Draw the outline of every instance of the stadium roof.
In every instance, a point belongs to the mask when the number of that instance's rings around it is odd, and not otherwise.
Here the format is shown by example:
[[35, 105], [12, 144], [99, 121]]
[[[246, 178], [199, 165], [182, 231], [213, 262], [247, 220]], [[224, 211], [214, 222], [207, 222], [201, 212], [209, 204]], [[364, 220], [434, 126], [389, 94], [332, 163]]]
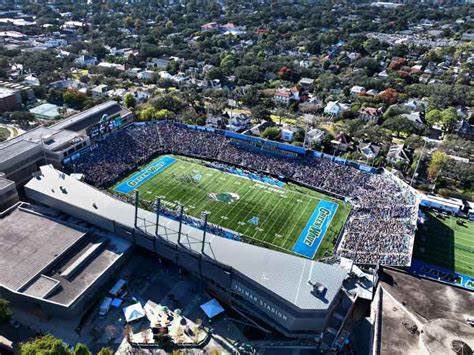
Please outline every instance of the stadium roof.
[[[252, 245], [227, 239], [208, 233], [206, 237], [206, 246], [204, 252], [206, 256], [231, 267], [255, 282], [261, 285], [300, 309], [327, 309], [338, 293], [347, 274], [339, 265], [330, 265]], [[134, 228], [134, 206], [118, 200], [49, 166], [42, 166], [41, 170], [42, 176], [32, 179], [24, 188], [29, 197], [39, 202], [60, 210], [71, 211], [80, 211], [76, 217], [85, 219], [92, 224], [96, 221], [94, 215], [100, 216], [124, 225], [130, 228]], [[201, 253], [202, 230], [183, 224], [181, 245], [197, 253]], [[177, 238], [178, 222], [161, 215], [159, 234], [171, 242], [177, 244]], [[139, 209], [138, 216], [141, 221], [147, 221], [142, 228], [146, 230], [148, 224], [149, 232], [153, 234], [155, 215], [151, 212]], [[313, 285], [317, 283], [323, 284], [327, 289], [324, 297], [315, 297]]]
[[108, 101], [106, 102], [79, 113], [71, 116], [53, 125], [54, 129], [68, 129], [74, 131], [80, 131], [97, 122], [101, 119], [103, 114], [113, 115], [121, 112], [122, 108], [117, 102], [113, 101]]

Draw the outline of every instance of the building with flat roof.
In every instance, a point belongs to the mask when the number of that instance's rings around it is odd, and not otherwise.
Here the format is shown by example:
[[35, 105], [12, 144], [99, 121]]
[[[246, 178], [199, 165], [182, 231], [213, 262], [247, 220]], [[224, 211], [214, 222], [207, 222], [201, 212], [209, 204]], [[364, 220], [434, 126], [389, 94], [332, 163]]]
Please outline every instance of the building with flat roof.
[[41, 166], [41, 173], [25, 185], [25, 194], [32, 200], [55, 209], [126, 239], [167, 259], [200, 278], [206, 285], [224, 304], [289, 337], [317, 337], [328, 329], [330, 324], [333, 329], [332, 333], [336, 334], [344, 314], [350, 306], [350, 301], [343, 289], [343, 284], [348, 273], [338, 264], [327, 264], [224, 238], [208, 233], [204, 236], [202, 230], [190, 225], [181, 224], [177, 221], [160, 215], [157, 226], [157, 216], [153, 213], [125, 203], [49, 166]]
[[6, 178], [4, 173], [0, 173], [0, 212], [6, 209], [10, 206], [18, 202], [19, 198], [15, 183], [12, 181]]
[[33, 114], [37, 119], [51, 120], [55, 120], [61, 117], [61, 113], [57, 110], [60, 108], [56, 105], [49, 103], [43, 103], [29, 110], [29, 112]]
[[108, 119], [119, 119], [122, 126], [133, 121], [134, 116], [132, 112], [124, 108], [114, 101], [107, 101], [107, 102], [100, 104], [89, 109], [71, 116], [53, 125], [54, 129], [62, 130], [62, 129], [85, 133], [89, 134], [93, 130], [104, 121], [104, 116]]
[[30, 87], [21, 84], [2, 81], [0, 81], [0, 113], [11, 111], [20, 110], [23, 100], [23, 96], [29, 100], [34, 99], [34, 94]]
[[131, 247], [131, 243], [110, 234], [92, 232], [91, 228], [80, 226], [71, 218], [52, 210], [23, 203], [19, 203], [0, 214], [0, 291], [0, 295], [23, 308], [39, 310], [45, 314], [63, 317], [70, 317], [81, 313], [90, 306], [91, 300], [98, 289], [119, 266]]
[[69, 117], [49, 127], [40, 126], [10, 140], [0, 143], [0, 172], [5, 173], [5, 177], [13, 181], [20, 186], [32, 177], [33, 173], [37, 172], [41, 164], [50, 163], [59, 167], [63, 161], [90, 144], [90, 136], [99, 134], [97, 132], [105, 133], [115, 128], [127, 124], [135, 118], [130, 111], [123, 108], [114, 101], [109, 101]]

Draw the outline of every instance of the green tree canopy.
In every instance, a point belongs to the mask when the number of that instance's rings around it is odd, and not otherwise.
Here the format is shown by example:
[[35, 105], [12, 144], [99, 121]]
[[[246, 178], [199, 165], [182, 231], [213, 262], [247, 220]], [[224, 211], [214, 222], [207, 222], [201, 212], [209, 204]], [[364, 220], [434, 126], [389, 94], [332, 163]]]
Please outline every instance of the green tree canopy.
[[21, 344], [19, 351], [19, 355], [39, 355], [37, 354], [46, 355], [70, 355], [71, 353], [63, 342], [51, 335], [46, 335], [28, 342]]
[[77, 343], [74, 348], [73, 352], [71, 353], [74, 355], [92, 355], [92, 353], [91, 353], [86, 345], [81, 343]]
[[1, 299], [0, 300], [0, 325], [5, 323], [9, 321], [11, 317], [12, 313], [9, 307], [9, 303], [7, 300]]
[[127, 108], [135, 108], [136, 104], [136, 99], [134, 95], [130, 93], [127, 93], [124, 97], [124, 103]]
[[263, 131], [262, 136], [264, 138], [272, 140], [276, 140], [279, 139], [280, 135], [280, 129], [277, 127], [268, 127]]

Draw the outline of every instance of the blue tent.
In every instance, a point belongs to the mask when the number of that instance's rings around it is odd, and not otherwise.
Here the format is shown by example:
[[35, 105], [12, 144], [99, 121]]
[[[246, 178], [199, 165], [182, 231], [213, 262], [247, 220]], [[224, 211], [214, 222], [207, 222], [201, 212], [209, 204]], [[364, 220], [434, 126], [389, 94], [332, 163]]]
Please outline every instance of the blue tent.
[[225, 311], [224, 310], [223, 308], [216, 299], [211, 299], [211, 300], [206, 303], [205, 303], [200, 306], [203, 311], [204, 311], [208, 318], [212, 318]]

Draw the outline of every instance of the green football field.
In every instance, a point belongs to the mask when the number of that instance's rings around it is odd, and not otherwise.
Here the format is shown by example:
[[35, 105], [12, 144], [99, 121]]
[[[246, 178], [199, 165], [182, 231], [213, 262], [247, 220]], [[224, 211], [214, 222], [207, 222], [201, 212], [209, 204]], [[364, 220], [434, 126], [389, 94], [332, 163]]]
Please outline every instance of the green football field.
[[464, 219], [466, 225], [459, 225], [455, 222], [460, 219], [452, 216], [441, 218], [432, 213], [426, 213], [427, 219], [423, 225], [419, 227], [416, 236], [414, 250], [414, 257], [418, 259], [431, 264], [440, 266], [459, 273], [474, 277], [474, 222]]
[[[186, 214], [199, 218], [204, 211], [209, 212], [209, 222], [242, 234], [247, 242], [291, 253], [292, 248], [308, 222], [320, 200], [324, 200], [338, 203], [337, 210], [318, 249], [315, 258], [331, 255], [334, 247], [333, 242], [344, 225], [350, 210], [349, 204], [312, 190], [288, 182], [282, 187], [260, 182], [205, 166], [206, 161], [177, 156], [168, 156], [177, 160], [138, 187], [141, 199], [154, 202], [159, 196], [167, 208], [175, 208], [180, 204], [184, 205]], [[113, 189], [128, 179], [128, 177], [116, 185]]]

